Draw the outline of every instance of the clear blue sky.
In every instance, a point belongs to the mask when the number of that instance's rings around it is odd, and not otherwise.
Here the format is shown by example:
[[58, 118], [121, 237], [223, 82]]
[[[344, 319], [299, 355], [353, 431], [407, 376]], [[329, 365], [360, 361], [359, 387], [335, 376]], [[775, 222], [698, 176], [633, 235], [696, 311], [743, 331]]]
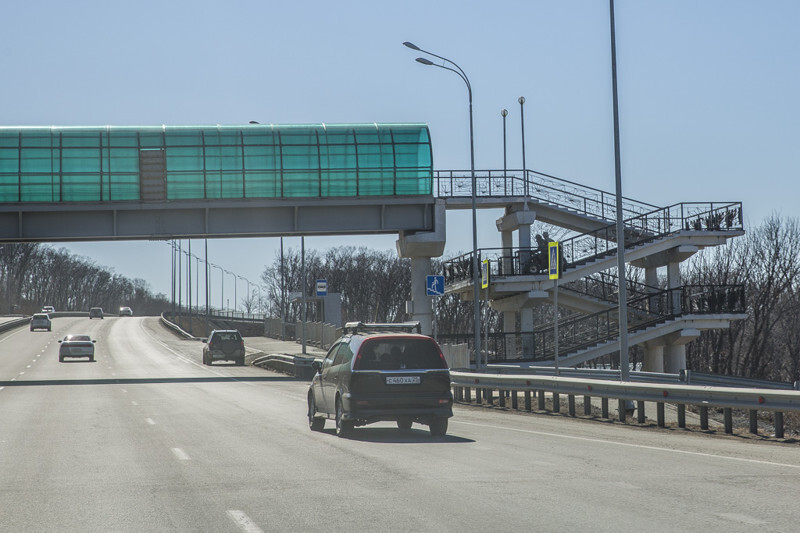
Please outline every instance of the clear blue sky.
[[[424, 122], [430, 125], [436, 169], [469, 168], [467, 88], [455, 74], [415, 63], [418, 54], [401, 45], [406, 40], [457, 62], [469, 75], [474, 95], [476, 167], [502, 168], [502, 108], [508, 108], [508, 167], [522, 166], [518, 96], [525, 95], [527, 167], [613, 192], [614, 176], [608, 2], [604, 0], [450, 1], [361, 2], [173, 1], [30, 1], [5, 4], [0, 22], [0, 62], [3, 79], [2, 123], [6, 125], [117, 125], [277, 123]], [[743, 201], [747, 224], [755, 225], [772, 213], [798, 217], [800, 153], [800, 41], [797, 37], [800, 1], [674, 0], [668, 2], [616, 1], [623, 192], [626, 196], [662, 206], [685, 201]], [[158, 293], [170, 291], [170, 254], [166, 243], [124, 243], [66, 244], [67, 248], [131, 278], [145, 278]], [[253, 281], [276, 254], [279, 239], [209, 240], [210, 260]], [[307, 248], [365, 244], [378, 249], [394, 249], [394, 237], [306, 238]], [[448, 216], [448, 255], [471, 248], [470, 232], [457, 231], [469, 223], [468, 213]], [[494, 224], [498, 211], [480, 216], [479, 247], [500, 246]], [[299, 248], [298, 237], [285, 243]]]

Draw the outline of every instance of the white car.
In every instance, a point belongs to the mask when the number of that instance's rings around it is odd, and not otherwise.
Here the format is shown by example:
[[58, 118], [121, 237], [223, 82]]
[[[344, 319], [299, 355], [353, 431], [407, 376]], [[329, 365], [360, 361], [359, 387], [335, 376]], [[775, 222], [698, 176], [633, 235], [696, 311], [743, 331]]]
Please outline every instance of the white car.
[[43, 306], [41, 312], [44, 313], [53, 313], [55, 312], [55, 308], [52, 306]]
[[44, 329], [51, 332], [51, 320], [48, 314], [44, 313], [37, 313], [32, 316], [30, 323], [30, 331], [33, 331], [37, 329]]
[[133, 316], [133, 312], [131, 308], [129, 307], [120, 307], [119, 311], [119, 315], [120, 317], [125, 316]]
[[81, 334], [71, 334], [66, 336], [63, 340], [59, 340], [60, 345], [59, 350], [59, 362], [63, 362], [65, 357], [88, 357], [90, 362], [94, 362], [95, 340], [91, 339], [89, 335]]

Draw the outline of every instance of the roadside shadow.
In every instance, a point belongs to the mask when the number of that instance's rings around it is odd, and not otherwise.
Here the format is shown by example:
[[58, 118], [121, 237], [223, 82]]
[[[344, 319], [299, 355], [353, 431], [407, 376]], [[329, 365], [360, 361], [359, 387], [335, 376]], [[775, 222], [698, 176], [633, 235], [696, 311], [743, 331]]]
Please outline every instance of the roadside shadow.
[[[452, 444], [463, 443], [474, 443], [474, 440], [448, 434], [442, 437], [432, 437], [428, 429], [423, 426], [415, 426], [408, 430], [401, 430], [397, 428], [385, 427], [360, 427], [353, 429], [349, 435], [343, 439], [348, 440], [362, 442], [396, 444], [427, 444], [448, 443]], [[322, 431], [336, 438], [335, 428], [327, 428]]]

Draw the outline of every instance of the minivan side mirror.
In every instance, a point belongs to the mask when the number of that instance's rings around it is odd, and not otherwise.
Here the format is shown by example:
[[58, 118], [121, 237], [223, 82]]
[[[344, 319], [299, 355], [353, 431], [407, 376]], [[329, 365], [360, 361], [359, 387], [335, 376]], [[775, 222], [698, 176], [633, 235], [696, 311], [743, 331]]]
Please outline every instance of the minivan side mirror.
[[315, 372], [320, 373], [321, 373], [322, 365], [322, 363], [320, 361], [316, 360], [314, 361], [313, 361], [311, 365]]

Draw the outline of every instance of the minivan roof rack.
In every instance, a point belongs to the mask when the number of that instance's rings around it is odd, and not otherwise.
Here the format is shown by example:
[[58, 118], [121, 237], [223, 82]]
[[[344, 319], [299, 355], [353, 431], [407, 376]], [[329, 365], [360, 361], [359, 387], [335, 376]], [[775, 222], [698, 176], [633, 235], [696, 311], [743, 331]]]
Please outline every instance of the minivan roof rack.
[[370, 333], [389, 332], [400, 332], [421, 333], [421, 326], [419, 321], [398, 323], [366, 323], [360, 321], [356, 322], [347, 322], [342, 330], [346, 334], [352, 334], [370, 332]]

